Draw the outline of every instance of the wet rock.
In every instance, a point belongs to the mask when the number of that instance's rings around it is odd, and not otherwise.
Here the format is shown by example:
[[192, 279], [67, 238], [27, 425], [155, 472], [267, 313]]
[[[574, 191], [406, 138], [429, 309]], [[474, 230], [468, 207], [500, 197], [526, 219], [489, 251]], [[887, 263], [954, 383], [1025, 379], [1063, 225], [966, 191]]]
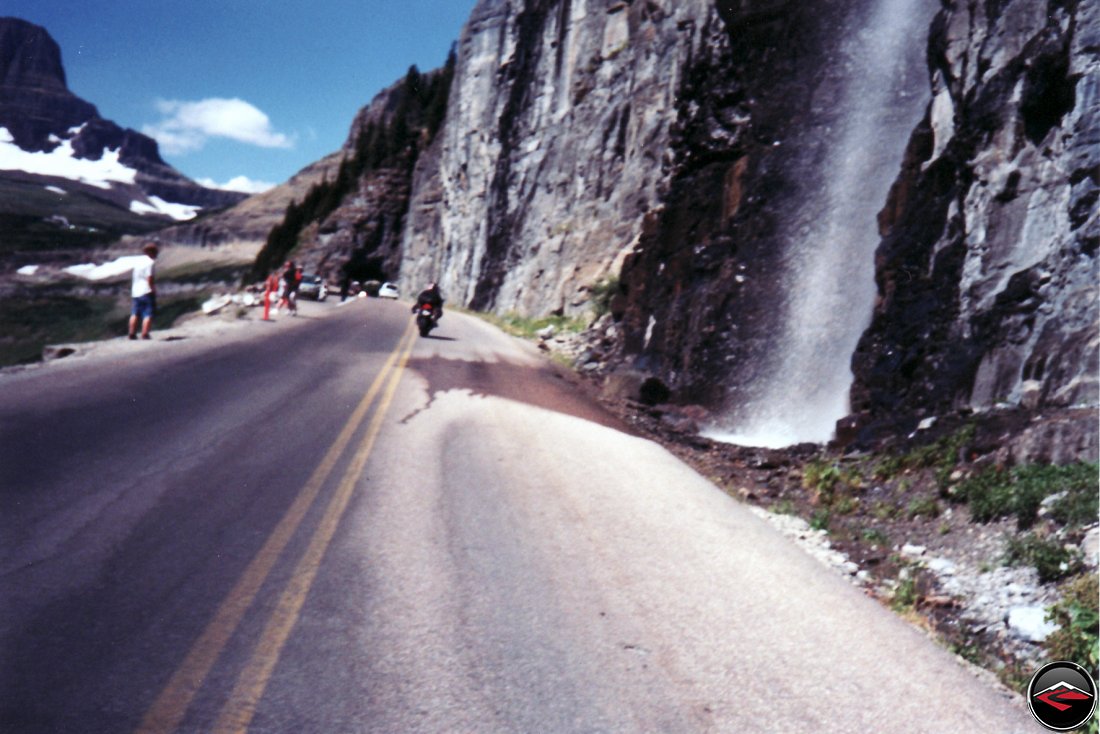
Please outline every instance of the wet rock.
[[675, 431], [682, 433], [697, 433], [699, 429], [698, 424], [689, 417], [678, 413], [667, 413], [661, 417], [662, 424]]
[[[1100, 241], [1096, 170], [1100, 162], [1100, 118], [1095, 113], [1098, 66], [1081, 29], [1100, 23], [1100, 8], [1095, 3], [1053, 4], [1022, 0], [1009, 4], [946, 3], [933, 26], [930, 48], [934, 100], [929, 116], [913, 136], [907, 161], [892, 193], [891, 213], [878, 254], [879, 305], [853, 359], [853, 407], [869, 411], [880, 423], [896, 425], [926, 409], [939, 413], [961, 405], [984, 411], [1008, 405], [1042, 409], [1095, 405], [1100, 399], [1097, 378], [1100, 312], [1095, 294], [1097, 246]], [[1035, 436], [1037, 445], [1019, 448], [1026, 455], [1095, 456], [1095, 439], [1074, 438], [1066, 451], [1044, 436]]]

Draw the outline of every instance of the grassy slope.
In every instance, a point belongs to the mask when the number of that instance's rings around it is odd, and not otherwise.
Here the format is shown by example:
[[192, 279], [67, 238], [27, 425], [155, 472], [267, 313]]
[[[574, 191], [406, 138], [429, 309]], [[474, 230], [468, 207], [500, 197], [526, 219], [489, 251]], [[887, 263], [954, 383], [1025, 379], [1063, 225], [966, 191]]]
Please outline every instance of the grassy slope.
[[[166, 222], [162, 219], [139, 216], [113, 203], [92, 196], [70, 183], [63, 185], [69, 193], [63, 195], [47, 190], [43, 184], [0, 177], [0, 232], [4, 233], [0, 241], [0, 257], [18, 253], [31, 253], [99, 247], [125, 234], [141, 234], [165, 227]], [[66, 217], [72, 228], [47, 220], [55, 216]]]

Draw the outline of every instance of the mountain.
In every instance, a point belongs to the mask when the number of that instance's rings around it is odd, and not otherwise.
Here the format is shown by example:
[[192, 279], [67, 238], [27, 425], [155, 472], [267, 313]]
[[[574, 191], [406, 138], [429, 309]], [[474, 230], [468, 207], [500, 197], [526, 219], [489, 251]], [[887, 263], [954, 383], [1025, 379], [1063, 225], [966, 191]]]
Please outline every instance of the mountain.
[[[293, 246], [295, 256], [310, 272], [319, 272], [331, 278], [342, 278], [346, 271], [358, 280], [396, 276], [403, 230], [401, 225], [410, 195], [411, 163], [407, 157], [395, 158], [378, 149], [387, 146], [380, 131], [394, 132], [396, 116], [402, 118], [401, 126], [408, 126], [408, 108], [406, 80], [380, 92], [352, 121], [346, 142], [339, 150], [296, 173], [290, 180], [224, 211], [198, 221], [175, 226], [158, 233], [162, 240], [188, 245], [215, 245], [238, 241], [260, 247], [269, 242], [275, 228], [286, 231], [288, 213], [306, 208], [311, 225], [300, 231], [295, 225], [291, 243], [282, 249], [275, 243], [261, 251], [261, 269], [279, 265]], [[354, 190], [350, 190], [349, 168], [355, 166]], [[327, 208], [323, 216], [317, 212], [318, 205]], [[411, 83], [419, 86], [419, 73]]]
[[[980, 414], [1009, 407], [1074, 415], [1035, 445], [1064, 447], [1063, 455], [1096, 457], [1094, 413], [1098, 400], [1097, 203], [1100, 192], [1099, 21], [1097, 3], [1024, 0], [982, 3], [924, 0], [825, 0], [812, 4], [775, 0], [479, 0], [458, 41], [442, 128], [416, 120], [403, 131], [401, 152], [382, 166], [351, 166], [363, 127], [358, 120], [340, 156], [342, 174], [324, 179], [291, 207], [274, 240], [331, 276], [359, 264], [410, 289], [437, 280], [451, 302], [491, 311], [584, 316], [607, 294], [611, 313], [592, 326], [593, 355], [604, 370], [638, 374], [664, 382], [674, 402], [704, 404], [711, 412], [707, 435], [759, 445], [829, 440], [839, 420], [845, 440], [908, 432], [939, 414]], [[363, 114], [392, 125], [392, 110], [409, 96], [407, 82], [378, 97]]]
[[313, 187], [334, 176], [338, 170], [342, 156], [341, 152], [335, 152], [305, 167], [285, 182], [262, 193], [253, 195], [228, 208], [195, 221], [171, 226], [158, 232], [158, 238], [165, 242], [195, 246], [212, 246], [231, 243], [246, 243], [259, 249], [272, 229], [283, 220], [289, 206], [305, 197]]
[[86, 239], [97, 239], [132, 231], [146, 231], [174, 220], [193, 218], [199, 210], [223, 208], [243, 200], [244, 194], [204, 188], [162, 161], [155, 140], [102, 118], [94, 105], [76, 96], [68, 89], [59, 47], [44, 28], [16, 18], [0, 18], [0, 213], [11, 249], [13, 241], [32, 248], [43, 239], [74, 239], [73, 231], [93, 235]]

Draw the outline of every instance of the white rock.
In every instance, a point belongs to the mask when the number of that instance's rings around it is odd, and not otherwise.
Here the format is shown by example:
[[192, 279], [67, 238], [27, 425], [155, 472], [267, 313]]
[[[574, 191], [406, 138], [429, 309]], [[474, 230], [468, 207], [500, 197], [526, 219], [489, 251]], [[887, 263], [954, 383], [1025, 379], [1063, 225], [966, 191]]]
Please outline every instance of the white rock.
[[1038, 517], [1047, 517], [1051, 512], [1055, 504], [1067, 496], [1067, 492], [1063, 491], [1048, 496], [1041, 501], [1038, 511]]
[[1093, 568], [1100, 566], [1100, 527], [1094, 527], [1087, 532], [1081, 545], [1081, 549], [1084, 563]]
[[925, 554], [927, 550], [926, 546], [911, 544], [908, 543], [902, 546], [901, 551], [902, 555], [913, 557], [919, 557]]
[[1039, 606], [1018, 606], [1010, 609], [1007, 616], [1007, 622], [1010, 634], [1018, 638], [1033, 642], [1042, 642], [1052, 633], [1058, 629], [1058, 625], [1046, 620], [1046, 610]]
[[932, 558], [926, 562], [927, 567], [935, 573], [945, 575], [955, 575], [958, 566], [952, 561], [942, 558]]

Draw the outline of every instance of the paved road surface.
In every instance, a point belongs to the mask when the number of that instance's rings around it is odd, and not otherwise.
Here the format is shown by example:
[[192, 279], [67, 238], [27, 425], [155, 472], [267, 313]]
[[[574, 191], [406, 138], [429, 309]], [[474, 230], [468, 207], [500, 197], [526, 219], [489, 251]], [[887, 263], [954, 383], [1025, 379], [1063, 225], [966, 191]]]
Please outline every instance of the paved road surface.
[[598, 408], [576, 397], [530, 348], [473, 319], [448, 313], [434, 340], [412, 337], [405, 305], [371, 300], [350, 305], [306, 304], [302, 318], [251, 326], [221, 339], [111, 345], [109, 352], [0, 378], [0, 732], [266, 731], [270, 732], [1037, 732], [1019, 699], [996, 691], [931, 642], [802, 552], [660, 448], [624, 431]]

